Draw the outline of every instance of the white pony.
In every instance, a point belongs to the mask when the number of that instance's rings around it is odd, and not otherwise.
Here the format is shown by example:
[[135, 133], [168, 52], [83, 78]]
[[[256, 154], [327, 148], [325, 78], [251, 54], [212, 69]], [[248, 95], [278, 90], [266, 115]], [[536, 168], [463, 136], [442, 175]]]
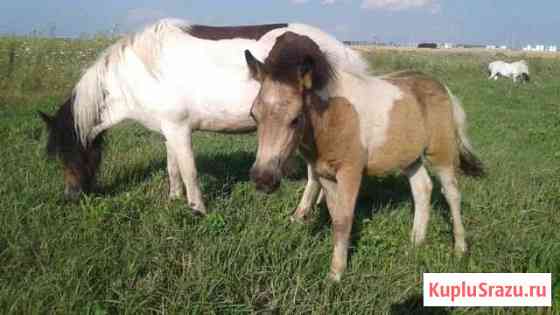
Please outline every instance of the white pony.
[[509, 63], [502, 61], [494, 61], [488, 65], [489, 79], [497, 80], [498, 76], [511, 77], [513, 80], [513, 82], [517, 82], [517, 79], [520, 78], [522, 82], [530, 80], [529, 74], [529, 70], [528, 65], [525, 60], [520, 60], [520, 61]]
[[[170, 197], [175, 198], [182, 196], [185, 185], [189, 205], [195, 213], [206, 214], [206, 208], [200, 192], [191, 141], [193, 131], [200, 130], [231, 133], [255, 131], [255, 122], [249, 115], [251, 106], [261, 86], [249, 74], [243, 52], [249, 48], [259, 59], [265, 59], [279, 36], [289, 31], [308, 36], [318, 43], [323, 51], [329, 55], [336, 69], [360, 74], [367, 73], [367, 64], [360, 55], [329, 35], [316, 28], [301, 24], [277, 24], [229, 27], [214, 27], [188, 24], [182, 20], [164, 19], [138, 33], [125, 37], [107, 49], [83, 75], [73, 90], [73, 94], [60, 108], [54, 117], [40, 113], [49, 128], [48, 152], [61, 158], [64, 166], [65, 196], [74, 198], [91, 187], [101, 158], [101, 136], [104, 131], [126, 120], [135, 121], [165, 136], [170, 187]], [[309, 199], [304, 196], [303, 204]]]

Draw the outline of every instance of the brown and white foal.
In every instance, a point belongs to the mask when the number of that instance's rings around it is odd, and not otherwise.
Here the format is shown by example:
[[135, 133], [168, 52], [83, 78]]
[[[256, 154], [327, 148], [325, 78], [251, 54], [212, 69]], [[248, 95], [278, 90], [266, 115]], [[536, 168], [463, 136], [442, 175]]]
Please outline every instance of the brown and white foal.
[[[310, 38], [288, 32], [279, 38], [263, 64], [246, 51], [246, 58], [252, 76], [262, 84], [250, 113], [258, 124], [258, 153], [250, 175], [259, 189], [270, 193], [280, 186], [282, 166], [298, 147], [310, 166], [311, 178], [305, 192], [317, 197], [320, 187], [324, 189], [332, 222], [334, 245], [330, 277], [338, 281], [346, 268], [348, 249], [355, 205], [363, 175], [377, 176], [397, 171], [406, 175], [410, 183], [415, 205], [414, 223], [411, 236], [414, 246], [424, 242], [428, 222], [432, 183], [425, 166], [428, 161], [441, 184], [452, 214], [456, 252], [462, 255], [467, 249], [460, 210], [460, 196], [456, 176], [458, 167], [467, 175], [478, 176], [483, 174], [482, 164], [473, 154], [465, 132], [465, 115], [458, 101], [443, 84], [421, 73], [408, 71], [380, 77], [367, 77], [345, 72], [334, 73], [327, 58]], [[297, 219], [303, 219], [313, 202], [301, 203], [293, 216]]]

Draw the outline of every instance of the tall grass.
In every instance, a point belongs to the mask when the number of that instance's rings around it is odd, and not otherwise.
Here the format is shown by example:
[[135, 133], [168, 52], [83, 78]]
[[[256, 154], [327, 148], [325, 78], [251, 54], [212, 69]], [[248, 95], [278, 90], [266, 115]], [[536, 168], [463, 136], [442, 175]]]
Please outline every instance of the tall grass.
[[62, 176], [59, 164], [44, 158], [45, 129], [35, 111], [54, 111], [80, 75], [82, 70], [109, 40], [82, 41], [6, 38], [0, 40], [0, 179], [0, 312], [4, 314], [67, 313], [101, 314], [178, 313], [209, 314], [237, 313], [390, 314], [456, 313], [461, 314], [531, 314], [539, 310], [528, 308], [489, 308], [421, 309], [422, 272], [553, 272], [555, 308], [540, 309], [541, 313], [559, 313], [560, 303], [560, 215], [560, 82], [556, 78], [560, 68], [557, 59], [529, 59], [533, 79], [530, 84], [514, 85], [508, 80], [486, 81], [485, 65], [492, 56], [467, 54], [442, 56], [427, 53], [375, 51], [367, 56], [375, 73], [412, 68], [432, 74], [446, 83], [462, 100], [469, 118], [472, 141], [490, 173], [484, 180], [461, 179], [464, 219], [471, 251], [463, 260], [454, 257], [448, 210], [437, 188], [434, 192], [432, 217], [426, 246], [414, 250], [409, 242], [412, 202], [406, 181], [394, 176], [364, 181], [354, 226], [350, 267], [339, 285], [326, 280], [332, 245], [328, 215], [323, 205], [314, 211], [312, 223], [303, 226], [290, 224], [288, 218], [302, 192], [305, 177], [302, 163], [293, 178], [284, 182], [278, 195], [266, 196], [256, 193], [247, 175], [255, 153], [255, 136], [234, 136], [200, 133], [193, 138], [201, 183], [211, 214], [202, 220], [191, 216], [183, 201], [168, 201], [165, 148], [160, 137], [134, 125], [110, 132], [98, 192], [72, 204], [62, 201]]

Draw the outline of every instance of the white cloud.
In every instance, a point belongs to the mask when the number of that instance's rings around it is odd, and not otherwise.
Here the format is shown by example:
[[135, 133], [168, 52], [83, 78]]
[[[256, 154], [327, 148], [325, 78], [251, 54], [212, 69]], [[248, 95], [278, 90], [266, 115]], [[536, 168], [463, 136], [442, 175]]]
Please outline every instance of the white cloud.
[[335, 4], [336, 0], [322, 0], [321, 4], [326, 5], [330, 5]]
[[415, 8], [430, 8], [433, 13], [439, 12], [440, 7], [439, 3], [435, 0], [363, 0], [361, 7], [365, 9], [383, 9], [397, 11], [410, 9]]
[[308, 2], [308, 0], [291, 0], [289, 1], [293, 4], [302, 4]]

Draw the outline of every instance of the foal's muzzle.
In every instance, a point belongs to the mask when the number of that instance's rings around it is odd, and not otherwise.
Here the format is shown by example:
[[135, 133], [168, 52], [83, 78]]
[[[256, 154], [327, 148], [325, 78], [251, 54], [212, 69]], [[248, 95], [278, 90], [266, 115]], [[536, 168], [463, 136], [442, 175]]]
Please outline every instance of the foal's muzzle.
[[281, 181], [280, 177], [277, 172], [269, 170], [262, 170], [256, 167], [253, 167], [250, 172], [251, 179], [255, 184], [257, 190], [268, 194], [272, 193], [278, 189]]

